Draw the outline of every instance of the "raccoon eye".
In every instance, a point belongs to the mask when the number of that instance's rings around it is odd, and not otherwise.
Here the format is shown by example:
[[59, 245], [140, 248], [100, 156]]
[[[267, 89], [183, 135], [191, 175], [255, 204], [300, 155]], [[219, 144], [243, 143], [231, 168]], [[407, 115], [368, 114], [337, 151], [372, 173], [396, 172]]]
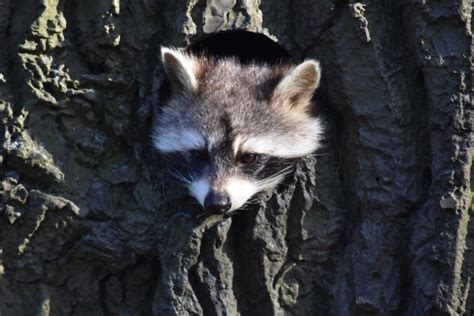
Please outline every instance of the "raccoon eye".
[[193, 150], [190, 152], [192, 159], [197, 160], [195, 161], [203, 162], [208, 160], [208, 154], [207, 150], [201, 149], [203, 150]]
[[245, 153], [240, 156], [240, 162], [245, 164], [249, 164], [254, 162], [256, 160], [257, 156], [257, 154], [253, 153]]

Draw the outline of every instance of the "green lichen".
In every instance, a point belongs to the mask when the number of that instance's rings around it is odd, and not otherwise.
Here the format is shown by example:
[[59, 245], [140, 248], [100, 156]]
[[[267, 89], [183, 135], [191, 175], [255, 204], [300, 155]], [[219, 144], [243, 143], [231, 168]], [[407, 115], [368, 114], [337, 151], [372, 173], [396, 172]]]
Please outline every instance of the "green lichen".
[[64, 175], [58, 166], [55, 165], [54, 160], [50, 153], [42, 146], [34, 141], [32, 139], [27, 132], [24, 131], [18, 134], [10, 135], [7, 131], [5, 140], [2, 146], [5, 152], [9, 158], [7, 162], [9, 166], [13, 167], [18, 172], [30, 178], [36, 178], [43, 181], [47, 179], [54, 182], [60, 182], [64, 180]]
[[[42, 0], [44, 9], [38, 19], [33, 23], [31, 27], [32, 35], [36, 36], [41, 38], [50, 40], [48, 49], [54, 48], [61, 42], [57, 40], [62, 36], [62, 32], [63, 32], [67, 25], [67, 22], [62, 13], [58, 11], [59, 0]], [[51, 36], [54, 34], [61, 34], [59, 37]]]

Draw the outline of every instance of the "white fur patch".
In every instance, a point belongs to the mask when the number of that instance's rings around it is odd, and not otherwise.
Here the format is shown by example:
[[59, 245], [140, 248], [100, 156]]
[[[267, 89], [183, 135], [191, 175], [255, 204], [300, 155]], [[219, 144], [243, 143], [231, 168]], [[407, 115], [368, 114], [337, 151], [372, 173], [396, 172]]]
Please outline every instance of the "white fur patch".
[[206, 179], [200, 179], [192, 182], [187, 185], [187, 186], [190, 192], [203, 207], [204, 205], [204, 201], [210, 190], [210, 185], [208, 180]]
[[[252, 152], [262, 154], [266, 154], [272, 156], [286, 158], [295, 158], [305, 156], [313, 152], [319, 148], [323, 127], [319, 119], [310, 119], [301, 126], [294, 133], [286, 134], [274, 134], [270, 133], [252, 137], [246, 140], [242, 145], [242, 150], [245, 152]], [[298, 135], [298, 130], [305, 135]]]
[[234, 156], [236, 156], [240, 148], [242, 141], [243, 140], [241, 135], [237, 135], [234, 140], [233, 144], [232, 144]]
[[252, 196], [260, 191], [260, 189], [258, 185], [250, 181], [237, 177], [233, 177], [228, 179], [224, 187], [224, 189], [230, 197], [232, 205], [230, 210], [234, 210], [239, 208], [243, 206]]
[[153, 138], [153, 144], [160, 152], [164, 153], [184, 151], [189, 151], [189, 150], [205, 148], [206, 142], [202, 134], [192, 129], [182, 128], [170, 128], [165, 130], [158, 130], [154, 133]]

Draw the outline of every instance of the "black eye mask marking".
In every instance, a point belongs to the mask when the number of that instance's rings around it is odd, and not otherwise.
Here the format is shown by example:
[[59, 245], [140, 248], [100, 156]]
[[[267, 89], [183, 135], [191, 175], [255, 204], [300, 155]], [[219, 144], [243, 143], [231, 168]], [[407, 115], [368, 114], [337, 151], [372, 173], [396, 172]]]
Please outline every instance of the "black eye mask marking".
[[197, 163], [204, 163], [209, 162], [209, 153], [207, 149], [203, 148], [201, 149], [197, 149], [189, 151], [189, 159]]
[[232, 157], [233, 153], [226, 150], [219, 151], [215, 150], [210, 154], [206, 148], [202, 148], [183, 152], [168, 153], [162, 157], [170, 167], [172, 173], [180, 175], [189, 181], [196, 179], [203, 175], [205, 172], [209, 172], [209, 168], [223, 168], [224, 170], [234, 168], [237, 172], [257, 181], [262, 181], [269, 180], [275, 177], [289, 173], [292, 171], [297, 159], [291, 159], [275, 157], [263, 154], [249, 153], [239, 153], [236, 157]]
[[168, 153], [162, 156], [163, 160], [168, 166], [169, 171], [174, 175], [180, 175], [176, 178], [183, 180], [184, 177], [188, 181], [198, 178], [204, 171], [209, 163], [209, 154], [206, 149], [199, 149], [183, 152], [176, 152]]

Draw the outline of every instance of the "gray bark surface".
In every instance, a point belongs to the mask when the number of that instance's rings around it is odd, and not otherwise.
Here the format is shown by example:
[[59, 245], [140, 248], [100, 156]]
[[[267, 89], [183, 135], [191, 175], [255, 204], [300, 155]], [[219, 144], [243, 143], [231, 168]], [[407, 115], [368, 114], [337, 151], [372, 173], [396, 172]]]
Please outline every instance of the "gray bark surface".
[[[438, 315], [471, 315], [474, 311], [474, 225], [472, 221], [471, 181], [473, 148], [472, 57], [472, 2], [468, 0], [335, 1], [198, 0], [79, 0], [0, 0], [0, 198], [0, 315]], [[298, 164], [297, 170], [273, 195], [263, 196], [259, 205], [226, 218], [200, 215], [199, 210], [166, 174], [150, 144], [150, 125], [163, 76], [159, 60], [159, 45], [185, 46], [198, 38], [224, 30], [245, 30], [264, 34], [275, 40], [297, 59], [316, 58], [322, 62], [323, 80], [317, 99], [324, 108], [327, 131], [324, 149]]]

